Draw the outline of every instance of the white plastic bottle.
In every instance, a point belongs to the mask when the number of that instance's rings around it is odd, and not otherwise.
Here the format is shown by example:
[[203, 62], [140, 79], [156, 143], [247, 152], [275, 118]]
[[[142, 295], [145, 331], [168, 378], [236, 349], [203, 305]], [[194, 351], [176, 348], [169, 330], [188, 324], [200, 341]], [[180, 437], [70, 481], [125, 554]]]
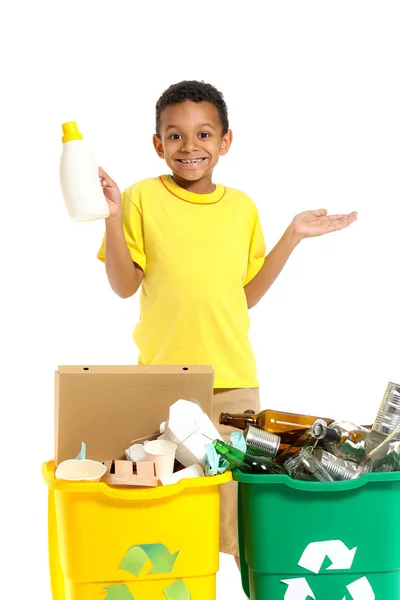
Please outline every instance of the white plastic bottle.
[[63, 134], [63, 150], [60, 162], [60, 177], [61, 189], [68, 212], [73, 221], [88, 221], [108, 217], [110, 213], [107, 202], [104, 196], [98, 174], [98, 170], [95, 157], [93, 153], [83, 140], [75, 122], [70, 122], [62, 124]]

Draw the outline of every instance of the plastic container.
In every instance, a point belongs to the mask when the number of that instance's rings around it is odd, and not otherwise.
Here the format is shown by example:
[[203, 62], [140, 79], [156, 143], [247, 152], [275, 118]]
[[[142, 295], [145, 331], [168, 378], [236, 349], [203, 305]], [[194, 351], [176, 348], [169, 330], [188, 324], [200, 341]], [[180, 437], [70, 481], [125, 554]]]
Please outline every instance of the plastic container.
[[142, 489], [132, 489], [110, 486], [104, 483], [70, 482], [55, 479], [53, 461], [42, 465], [42, 473], [49, 490], [49, 557], [53, 600], [120, 600], [156, 600], [166, 598], [188, 600], [216, 600], [216, 575], [219, 565], [219, 485], [232, 480], [230, 471], [218, 476], [184, 479], [173, 485]]
[[88, 221], [108, 217], [110, 213], [107, 202], [104, 196], [98, 173], [98, 169], [95, 157], [92, 151], [85, 143], [79, 131], [75, 122], [69, 122], [62, 125], [64, 135], [62, 139], [63, 143], [63, 150], [60, 162], [60, 182], [65, 204], [72, 221]]
[[333, 482], [314, 482], [295, 480], [286, 475], [252, 475], [234, 471], [233, 478], [239, 482], [239, 544], [243, 590], [251, 600], [306, 600], [309, 596], [318, 600], [398, 600], [400, 587], [400, 472], [366, 474], [356, 480]]
[[68, 459], [68, 460], [61, 462], [58, 466], [55, 472], [55, 476], [57, 479], [61, 479], [69, 481], [100, 481], [107, 469], [101, 462], [95, 461], [88, 459]]

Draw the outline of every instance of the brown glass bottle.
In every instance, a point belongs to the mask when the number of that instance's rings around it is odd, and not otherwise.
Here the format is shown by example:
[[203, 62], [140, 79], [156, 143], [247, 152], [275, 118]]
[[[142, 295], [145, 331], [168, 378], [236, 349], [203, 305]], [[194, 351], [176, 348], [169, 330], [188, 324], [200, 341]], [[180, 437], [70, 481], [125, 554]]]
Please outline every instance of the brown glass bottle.
[[281, 445], [279, 455], [275, 458], [275, 462], [280, 465], [284, 465], [284, 464], [290, 457], [299, 452], [301, 448], [307, 448], [314, 449], [317, 444], [318, 444], [318, 440], [313, 437], [310, 430], [306, 429], [300, 436], [299, 434], [297, 438], [291, 445], [285, 446]]
[[[221, 413], [219, 419], [219, 423], [229, 426], [244, 430], [249, 425], [253, 426], [278, 435], [282, 437], [282, 443], [289, 444], [296, 439], [302, 434], [309, 430], [313, 423], [321, 417], [300, 414], [283, 412], [272, 410], [263, 410], [257, 414], [245, 413], [239, 414]], [[328, 425], [334, 421], [332, 419], [323, 418]], [[287, 440], [283, 440], [283, 434], [292, 434], [287, 436]]]

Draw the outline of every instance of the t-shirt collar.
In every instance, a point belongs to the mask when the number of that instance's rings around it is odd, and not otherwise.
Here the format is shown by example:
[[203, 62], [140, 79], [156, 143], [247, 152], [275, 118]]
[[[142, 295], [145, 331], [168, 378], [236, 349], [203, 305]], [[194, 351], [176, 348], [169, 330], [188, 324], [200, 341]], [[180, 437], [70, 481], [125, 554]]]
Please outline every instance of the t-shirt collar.
[[181, 187], [173, 180], [171, 175], [162, 175], [160, 177], [161, 181], [168, 191], [177, 197], [185, 201], [197, 204], [213, 204], [219, 202], [225, 194], [226, 188], [220, 184], [216, 184], [216, 188], [213, 192], [205, 194], [200, 194], [188, 191]]

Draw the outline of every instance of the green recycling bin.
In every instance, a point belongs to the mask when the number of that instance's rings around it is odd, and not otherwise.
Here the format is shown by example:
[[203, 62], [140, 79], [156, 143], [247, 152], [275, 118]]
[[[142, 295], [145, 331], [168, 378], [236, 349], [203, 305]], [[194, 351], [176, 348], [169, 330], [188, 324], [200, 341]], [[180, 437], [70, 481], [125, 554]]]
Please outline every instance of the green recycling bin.
[[233, 477], [238, 483], [239, 547], [243, 590], [251, 600], [389, 600], [400, 600], [400, 472], [369, 473], [356, 480], [323, 483], [295, 480], [286, 475], [254, 475], [233, 471]]

